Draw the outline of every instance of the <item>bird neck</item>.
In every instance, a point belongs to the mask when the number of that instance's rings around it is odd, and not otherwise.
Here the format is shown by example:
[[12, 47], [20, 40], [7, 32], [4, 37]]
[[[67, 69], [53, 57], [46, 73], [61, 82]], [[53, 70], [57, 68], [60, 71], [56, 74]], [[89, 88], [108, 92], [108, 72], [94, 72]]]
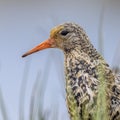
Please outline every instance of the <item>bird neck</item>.
[[[89, 44], [89, 46], [84, 46], [84, 48], [80, 47], [79, 46], [74, 49], [73, 49], [70, 51], [68, 51], [64, 52], [65, 58], [65, 65], [66, 83], [66, 87], [70, 86], [72, 88], [75, 86], [79, 87], [81, 85], [78, 85], [80, 80], [86, 82], [90, 81], [89, 80], [87, 81], [85, 77], [87, 76], [89, 78], [91, 77], [92, 78], [96, 81], [98, 81], [99, 72], [98, 71], [98, 66], [101, 66], [102, 65], [104, 70], [102, 71], [106, 71], [110, 74], [111, 74], [111, 70], [110, 70], [109, 66], [102, 57], [96, 50], [93, 46]], [[108, 73], [103, 72], [106, 74]]]
[[97, 63], [98, 65], [101, 59], [104, 63], [104, 61], [102, 57], [101, 57], [99, 53], [97, 53], [97, 52], [92, 45], [88, 44], [90, 45], [84, 45], [84, 47], [82, 46], [77, 46], [73, 49], [71, 49], [68, 51], [69, 50], [65, 51], [64, 52], [65, 57], [65, 61], [64, 65], [65, 63], [66, 79], [66, 87], [68, 86], [72, 86], [73, 82], [76, 83], [80, 76], [83, 76], [81, 75], [86, 73], [89, 74], [90, 71], [92, 75], [93, 73], [92, 68], [95, 69], [97, 68], [95, 68], [97, 65]]
[[88, 41], [80, 41], [76, 43], [72, 43], [75, 45], [69, 45], [69, 47], [64, 50], [65, 57], [68, 57], [72, 55], [73, 56], [83, 58], [81, 57], [88, 56], [89, 60], [95, 60], [102, 59], [103, 60], [102, 56], [99, 54], [92, 44]]
[[[94, 45], [88, 44], [83, 45], [85, 44], [76, 46], [74, 49], [69, 50], [71, 51], [65, 51], [64, 56], [65, 54], [65, 67], [67, 68], [65, 68], [67, 72], [66, 75], [70, 77], [69, 78], [72, 76], [77, 77], [76, 73], [80, 71], [82, 71], [81, 74], [86, 72], [84, 71], [87, 71], [88, 67], [93, 68], [94, 68], [101, 62], [105, 62], [101, 55], [99, 54], [93, 46]], [[71, 76], [68, 75], [71, 74]], [[73, 72], [74, 70], [74, 74]], [[70, 80], [72, 80], [71, 78]]]
[[[112, 80], [106, 77], [111, 76], [109, 77], [114, 78], [114, 76], [112, 72], [112, 71], [109, 66], [103, 58], [96, 50], [91, 44], [88, 45], [84, 46], [84, 48], [79, 46], [75, 47], [76, 48], [69, 50], [71, 51], [66, 51], [64, 52], [65, 60], [65, 70], [66, 74], [65, 72], [66, 78], [66, 87], [69, 86], [73, 87], [74, 83], [77, 85], [78, 85], [78, 79], [83, 79], [80, 81], [84, 81], [86, 75], [89, 79], [90, 77], [97, 81], [99, 80], [99, 71], [101, 71], [103, 72], [105, 77], [105, 80], [110, 83], [114, 82], [109, 80]], [[102, 66], [102, 70], [101, 70], [101, 66]]]

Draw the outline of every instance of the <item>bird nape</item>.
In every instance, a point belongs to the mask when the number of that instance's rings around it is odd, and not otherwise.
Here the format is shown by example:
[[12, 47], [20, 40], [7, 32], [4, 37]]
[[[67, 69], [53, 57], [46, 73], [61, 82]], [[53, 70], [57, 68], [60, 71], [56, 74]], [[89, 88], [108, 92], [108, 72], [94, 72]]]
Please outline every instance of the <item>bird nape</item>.
[[48, 48], [57, 48], [61, 49], [64, 53], [65, 60], [64, 65], [65, 63], [65, 68], [66, 88], [66, 98], [68, 109], [68, 111], [70, 115], [71, 120], [120, 120], [120, 77], [119, 77], [113, 73], [109, 66], [100, 54], [99, 54], [91, 43], [88, 37], [83, 29], [78, 25], [74, 23], [65, 23], [58, 26], [57, 26], [51, 30], [49, 39], [43, 42], [34, 48], [23, 55], [22, 57], [24, 57], [38, 51]]

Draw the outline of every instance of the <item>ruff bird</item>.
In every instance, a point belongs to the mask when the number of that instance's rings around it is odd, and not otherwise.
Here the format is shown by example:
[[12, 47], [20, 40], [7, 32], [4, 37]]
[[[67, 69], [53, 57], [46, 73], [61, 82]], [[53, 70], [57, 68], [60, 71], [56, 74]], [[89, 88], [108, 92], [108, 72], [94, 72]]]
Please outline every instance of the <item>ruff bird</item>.
[[[97, 51], [91, 43], [88, 37], [82, 27], [81, 28], [78, 24], [72, 23], [65, 23], [55, 27], [51, 30], [49, 39], [43, 42], [29, 51], [25, 53], [22, 57], [25, 57], [31, 54], [47, 48], [58, 48], [62, 50], [64, 54], [65, 59], [64, 64], [65, 69], [66, 89], [66, 98], [68, 110], [71, 120], [94, 120], [96, 115], [97, 116], [102, 117], [104, 117], [99, 120], [120, 120], [120, 76], [115, 74], [111, 69], [104, 59]], [[101, 115], [101, 116], [98, 115], [98, 110]]]

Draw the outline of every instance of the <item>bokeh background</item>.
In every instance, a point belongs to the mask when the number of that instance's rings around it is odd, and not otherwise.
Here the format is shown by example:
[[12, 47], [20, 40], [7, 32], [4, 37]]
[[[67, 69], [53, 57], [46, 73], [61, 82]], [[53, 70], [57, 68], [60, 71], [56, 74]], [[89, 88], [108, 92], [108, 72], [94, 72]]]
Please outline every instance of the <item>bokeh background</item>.
[[55, 0], [16, 0], [0, 0], [0, 120], [44, 120], [69, 120], [65, 100], [65, 94], [64, 67], [63, 63], [64, 61], [64, 57], [62, 51], [55, 49], [48, 49], [32, 55], [26, 58], [21, 58], [22, 54], [36, 45], [45, 40], [49, 37], [49, 33], [50, 29], [59, 24], [66, 22], [73, 22], [77, 23], [83, 27], [87, 33], [91, 41], [100, 53], [104, 56], [105, 60], [109, 63], [111, 67], [119, 67], [120, 56], [119, 51], [120, 53], [120, 0]]

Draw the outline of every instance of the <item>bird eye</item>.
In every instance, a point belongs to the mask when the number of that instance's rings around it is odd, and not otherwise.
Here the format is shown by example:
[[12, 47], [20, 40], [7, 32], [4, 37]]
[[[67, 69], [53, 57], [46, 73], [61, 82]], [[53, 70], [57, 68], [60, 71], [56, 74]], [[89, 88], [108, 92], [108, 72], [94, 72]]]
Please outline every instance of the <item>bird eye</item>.
[[70, 31], [64, 30], [60, 33], [60, 34], [64, 36], [66, 36], [69, 32]]

